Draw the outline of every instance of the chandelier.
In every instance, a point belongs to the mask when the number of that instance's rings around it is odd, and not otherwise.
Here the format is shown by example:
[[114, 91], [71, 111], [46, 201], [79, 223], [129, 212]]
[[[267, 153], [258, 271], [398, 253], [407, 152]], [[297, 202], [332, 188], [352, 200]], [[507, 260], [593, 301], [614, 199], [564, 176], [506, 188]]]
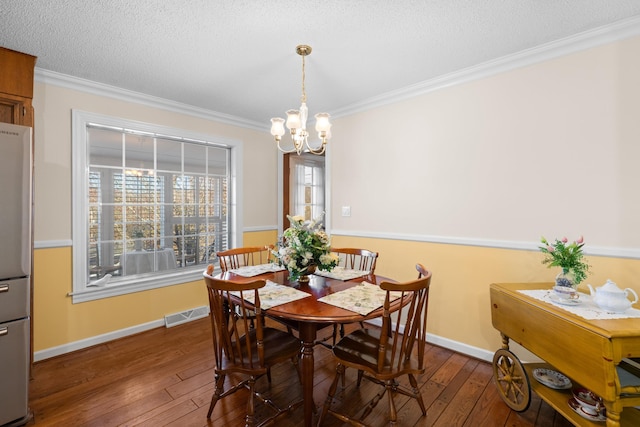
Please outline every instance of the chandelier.
[[321, 155], [325, 152], [327, 142], [331, 136], [330, 130], [331, 126], [328, 113], [319, 113], [315, 115], [316, 121], [315, 129], [321, 141], [321, 146], [314, 149], [309, 145], [308, 138], [309, 134], [306, 128], [306, 124], [308, 116], [308, 109], [306, 105], [305, 78], [305, 57], [311, 53], [312, 49], [309, 45], [298, 45], [295, 50], [302, 58], [302, 90], [301, 105], [299, 110], [287, 110], [287, 115], [286, 126], [290, 131], [291, 138], [293, 143], [293, 149], [289, 150], [284, 149], [280, 144], [282, 136], [285, 134], [285, 120], [282, 118], [271, 118], [271, 134], [274, 136], [279, 150], [286, 153], [290, 153], [296, 151], [298, 155], [306, 149], [312, 154]]

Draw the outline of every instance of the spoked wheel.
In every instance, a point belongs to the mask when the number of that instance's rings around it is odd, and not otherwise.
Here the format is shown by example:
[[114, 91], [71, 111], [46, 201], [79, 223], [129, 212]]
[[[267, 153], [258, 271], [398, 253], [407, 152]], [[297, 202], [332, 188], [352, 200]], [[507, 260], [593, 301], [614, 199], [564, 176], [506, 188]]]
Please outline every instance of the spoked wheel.
[[527, 374], [522, 364], [514, 354], [508, 350], [504, 349], [498, 349], [494, 355], [493, 362], [494, 377], [502, 399], [509, 407], [515, 411], [520, 412], [527, 410], [530, 404], [531, 398], [531, 392]]

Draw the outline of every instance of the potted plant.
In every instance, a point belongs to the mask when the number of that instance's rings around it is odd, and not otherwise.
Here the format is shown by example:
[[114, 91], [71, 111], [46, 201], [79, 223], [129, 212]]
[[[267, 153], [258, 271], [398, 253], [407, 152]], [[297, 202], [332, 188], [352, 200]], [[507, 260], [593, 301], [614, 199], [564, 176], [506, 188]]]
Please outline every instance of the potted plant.
[[294, 281], [305, 282], [309, 280], [307, 275], [313, 273], [316, 268], [330, 272], [338, 263], [338, 255], [330, 253], [330, 241], [328, 236], [322, 228], [322, 216], [311, 221], [306, 221], [300, 216], [287, 216], [291, 225], [283, 234], [277, 246], [272, 252], [276, 259], [278, 264], [285, 267], [289, 272], [289, 280]]
[[538, 247], [545, 257], [541, 262], [549, 267], [559, 267], [563, 270], [556, 276], [556, 286], [559, 287], [571, 288], [564, 290], [569, 293], [574, 293], [577, 287], [587, 276], [590, 267], [585, 258], [582, 249], [584, 245], [584, 238], [581, 236], [576, 240], [570, 243], [567, 238], [557, 239], [552, 243], [542, 236], [541, 240], [542, 246]]

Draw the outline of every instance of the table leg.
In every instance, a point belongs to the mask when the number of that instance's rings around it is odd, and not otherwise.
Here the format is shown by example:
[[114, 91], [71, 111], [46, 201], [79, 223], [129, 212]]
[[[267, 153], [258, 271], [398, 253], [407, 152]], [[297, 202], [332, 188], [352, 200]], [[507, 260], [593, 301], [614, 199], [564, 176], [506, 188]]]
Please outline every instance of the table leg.
[[616, 405], [615, 402], [605, 402], [606, 412], [606, 427], [620, 427], [621, 412], [623, 408], [622, 408], [620, 404]]
[[310, 322], [300, 322], [300, 337], [303, 346], [301, 359], [302, 371], [302, 381], [304, 408], [304, 423], [305, 427], [312, 427], [313, 423], [313, 415], [315, 411], [315, 403], [313, 397], [314, 367], [314, 344], [316, 340], [316, 333], [317, 335], [316, 325]]

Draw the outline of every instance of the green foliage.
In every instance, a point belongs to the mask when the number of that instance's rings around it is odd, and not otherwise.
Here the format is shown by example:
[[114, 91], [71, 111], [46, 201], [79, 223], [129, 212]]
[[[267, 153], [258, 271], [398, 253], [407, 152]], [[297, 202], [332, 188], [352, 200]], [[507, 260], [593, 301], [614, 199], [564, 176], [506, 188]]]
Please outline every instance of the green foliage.
[[585, 259], [582, 250], [584, 243], [582, 237], [575, 241], [569, 243], [566, 237], [562, 239], [555, 239], [555, 243], [550, 243], [546, 238], [542, 237], [540, 242], [544, 245], [539, 247], [540, 251], [546, 255], [542, 262], [543, 264], [547, 264], [548, 267], [561, 267], [563, 273], [573, 275], [576, 284], [581, 283], [587, 277], [590, 267]]

